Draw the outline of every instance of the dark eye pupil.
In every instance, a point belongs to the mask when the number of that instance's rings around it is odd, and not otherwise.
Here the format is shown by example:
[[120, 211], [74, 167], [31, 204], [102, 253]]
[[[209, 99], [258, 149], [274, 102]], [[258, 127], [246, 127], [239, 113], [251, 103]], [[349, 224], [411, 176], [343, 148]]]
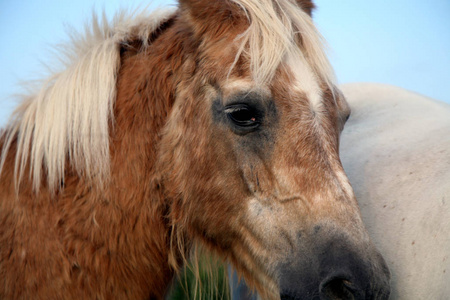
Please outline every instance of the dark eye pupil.
[[250, 110], [246, 109], [240, 109], [230, 113], [231, 118], [236, 121], [241, 122], [251, 122], [251, 121], [255, 122], [256, 120], [255, 116], [253, 114]]
[[244, 127], [251, 127], [259, 125], [259, 121], [256, 113], [255, 110], [245, 105], [240, 105], [238, 106], [234, 106], [228, 107], [225, 111], [227, 114], [229, 119], [234, 123], [239, 126]]

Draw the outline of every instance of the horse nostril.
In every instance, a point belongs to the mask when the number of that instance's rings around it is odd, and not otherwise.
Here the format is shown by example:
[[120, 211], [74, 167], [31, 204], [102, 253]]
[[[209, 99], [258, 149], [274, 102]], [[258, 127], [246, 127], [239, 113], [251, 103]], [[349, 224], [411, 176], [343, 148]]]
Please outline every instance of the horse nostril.
[[324, 281], [321, 285], [320, 292], [320, 299], [329, 300], [350, 300], [355, 299], [355, 295], [354, 286], [351, 281], [343, 278], [338, 277], [334, 277]]

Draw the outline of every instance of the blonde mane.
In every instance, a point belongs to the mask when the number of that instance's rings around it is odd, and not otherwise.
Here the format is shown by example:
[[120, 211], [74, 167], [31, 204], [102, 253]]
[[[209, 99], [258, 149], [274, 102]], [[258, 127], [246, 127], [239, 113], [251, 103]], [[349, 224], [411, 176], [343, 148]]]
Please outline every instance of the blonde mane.
[[29, 163], [34, 190], [38, 190], [41, 183], [42, 165], [46, 171], [50, 190], [54, 191], [64, 177], [67, 157], [76, 171], [101, 186], [108, 177], [110, 160], [109, 153], [109, 127], [113, 122], [112, 109], [115, 101], [117, 76], [120, 65], [120, 44], [125, 43], [131, 38], [140, 39], [145, 47], [151, 33], [165, 20], [173, 14], [173, 9], [158, 10], [150, 13], [146, 9], [141, 13], [121, 11], [114, 16], [112, 22], [108, 22], [105, 15], [100, 19], [94, 14], [90, 26], [85, 26], [84, 34], [74, 33], [70, 35], [70, 44], [63, 47], [63, 58], [64, 70], [50, 75], [36, 94], [26, 97], [13, 114], [14, 121], [4, 133], [5, 140], [0, 163], [0, 173], [4, 164], [9, 149], [17, 134], [17, 148], [15, 165], [16, 185], [17, 190], [26, 168]]
[[270, 82], [274, 75], [276, 70], [281, 64], [286, 62], [287, 57], [304, 57], [318, 77], [330, 87], [335, 83], [334, 73], [324, 50], [325, 41], [316, 28], [311, 17], [293, 0], [231, 0], [243, 9], [250, 23], [249, 28], [238, 37], [240, 45], [235, 61], [237, 62], [241, 54], [247, 55], [250, 60], [251, 72], [256, 85]]
[[[134, 13], [118, 12], [112, 22], [108, 22], [104, 14], [101, 19], [94, 15], [90, 26], [86, 26], [84, 34], [72, 34], [70, 45], [63, 47], [64, 71], [52, 73], [38, 92], [25, 98], [13, 115], [14, 120], [3, 134], [4, 140], [0, 163], [0, 174], [5, 163], [7, 152], [17, 135], [17, 147], [15, 163], [16, 189], [17, 191], [28, 164], [35, 191], [41, 186], [42, 170], [46, 171], [49, 189], [53, 192], [64, 178], [67, 159], [72, 167], [82, 176], [100, 186], [108, 179], [110, 170], [109, 127], [114, 125], [112, 110], [115, 101], [117, 76], [120, 65], [120, 44], [126, 43], [131, 37], [142, 41], [144, 48], [150, 35], [159, 25], [173, 14], [174, 8], [151, 12]], [[310, 16], [297, 5], [294, 0], [231, 0], [243, 9], [250, 23], [248, 28], [237, 37], [238, 50], [232, 69], [243, 54], [249, 59], [253, 79], [257, 85], [270, 82], [279, 66], [287, 61], [287, 57], [303, 56], [317, 76], [331, 88], [334, 81], [334, 73], [324, 52], [323, 39], [316, 29]]]

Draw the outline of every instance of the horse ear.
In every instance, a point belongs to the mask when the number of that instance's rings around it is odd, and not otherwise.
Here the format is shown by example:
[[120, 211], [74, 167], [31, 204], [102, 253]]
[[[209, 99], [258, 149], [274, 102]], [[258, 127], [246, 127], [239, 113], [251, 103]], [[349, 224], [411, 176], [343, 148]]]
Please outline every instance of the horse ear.
[[207, 33], [211, 33], [217, 37], [225, 34], [231, 36], [231, 33], [238, 28], [237, 24], [242, 20], [247, 21], [246, 17], [242, 10], [235, 2], [228, 0], [179, 0], [179, 6], [182, 14], [187, 13], [189, 17], [187, 18], [192, 26], [194, 32], [201, 36]]
[[225, 20], [229, 19], [237, 14], [241, 15], [242, 13], [236, 4], [231, 1], [227, 0], [179, 0], [180, 8], [188, 11], [192, 17], [203, 22], [207, 22], [212, 17], [215, 24], [219, 20]]
[[298, 5], [309, 15], [312, 16], [312, 13], [313, 11], [316, 7], [312, 0], [297, 0]]

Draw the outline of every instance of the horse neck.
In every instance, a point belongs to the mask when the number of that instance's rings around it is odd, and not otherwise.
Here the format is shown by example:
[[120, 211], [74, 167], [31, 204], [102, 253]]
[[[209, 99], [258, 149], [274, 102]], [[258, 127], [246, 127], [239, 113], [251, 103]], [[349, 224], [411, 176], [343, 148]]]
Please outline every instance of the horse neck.
[[[170, 249], [171, 227], [167, 218], [169, 211], [167, 200], [164, 196], [159, 180], [159, 174], [164, 171], [156, 169], [159, 143], [162, 129], [173, 104], [175, 90], [179, 79], [176, 74], [181, 74], [182, 45], [170, 46], [178, 37], [173, 37], [181, 31], [176, 29], [168, 28], [147, 48], [143, 51], [139, 50], [139, 43], [123, 51], [117, 86], [117, 96], [114, 111], [114, 122], [111, 127], [111, 184], [109, 188], [110, 195], [115, 198], [120, 206], [134, 215], [142, 231], [137, 238], [146, 237], [145, 243], [150, 250], [153, 271], [161, 274], [159, 282], [150, 283], [155, 289], [161, 291], [163, 286], [168, 286], [173, 275], [173, 270], [169, 263], [172, 254]], [[148, 277], [158, 279], [152, 274], [147, 274]]]
[[[71, 271], [75, 274], [81, 270], [85, 272], [83, 277], [94, 282], [113, 280], [118, 289], [123, 286], [125, 290], [132, 286], [137, 292], [136, 297], [144, 295], [162, 299], [172, 279], [174, 271], [168, 262], [172, 258], [179, 259], [179, 253], [171, 256], [171, 225], [167, 219], [169, 206], [158, 183], [159, 174], [164, 170], [156, 170], [157, 154], [161, 131], [172, 106], [176, 87], [181, 73], [184, 44], [172, 42], [185, 39], [181, 29], [168, 27], [158, 36], [152, 37], [151, 45], [141, 50], [139, 42], [130, 42], [121, 50], [121, 63], [117, 81], [117, 91], [114, 109], [114, 119], [110, 125], [110, 179], [105, 187], [101, 190], [87, 182], [67, 165], [63, 188], [54, 195], [43, 185], [37, 193], [32, 190], [32, 181], [25, 175], [17, 196], [19, 201], [0, 201], [0, 206], [6, 213], [18, 210], [34, 219], [30, 221], [43, 225], [35, 230], [37, 235], [45, 237], [45, 244], [54, 244], [64, 249], [65, 257], [76, 268]], [[15, 140], [11, 146], [0, 180], [0, 200], [15, 198], [13, 174], [16, 148]], [[0, 138], [0, 146], [5, 142]]]

